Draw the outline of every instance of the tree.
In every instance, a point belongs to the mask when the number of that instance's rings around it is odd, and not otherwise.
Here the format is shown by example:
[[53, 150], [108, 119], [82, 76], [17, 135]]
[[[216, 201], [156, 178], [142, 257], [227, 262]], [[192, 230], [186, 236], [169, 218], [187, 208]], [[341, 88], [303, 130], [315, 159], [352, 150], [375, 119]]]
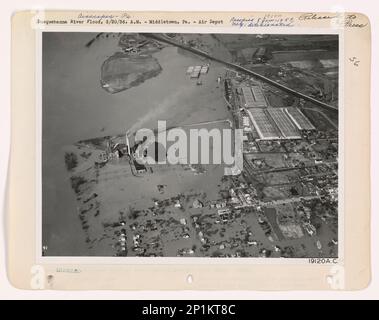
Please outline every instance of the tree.
[[71, 171], [77, 166], [78, 162], [76, 154], [75, 154], [71, 152], [70, 153], [66, 152], [65, 155], [65, 162], [67, 170]]

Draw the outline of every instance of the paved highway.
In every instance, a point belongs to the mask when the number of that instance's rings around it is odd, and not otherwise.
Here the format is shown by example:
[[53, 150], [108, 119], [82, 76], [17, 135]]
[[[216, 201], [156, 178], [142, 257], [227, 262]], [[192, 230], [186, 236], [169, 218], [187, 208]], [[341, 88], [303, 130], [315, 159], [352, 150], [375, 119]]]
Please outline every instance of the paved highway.
[[262, 207], [270, 206], [274, 206], [291, 203], [295, 202], [299, 202], [303, 200], [307, 201], [310, 200], [316, 199], [320, 199], [320, 196], [316, 195], [314, 196], [307, 196], [295, 197], [284, 199], [268, 201], [267, 202], [259, 201], [259, 205], [264, 206]]

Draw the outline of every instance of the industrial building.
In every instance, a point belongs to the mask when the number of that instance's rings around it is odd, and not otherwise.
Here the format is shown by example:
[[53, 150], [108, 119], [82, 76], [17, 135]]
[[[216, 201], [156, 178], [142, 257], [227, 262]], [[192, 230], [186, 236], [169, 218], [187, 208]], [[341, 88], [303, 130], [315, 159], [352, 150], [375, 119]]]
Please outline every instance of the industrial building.
[[195, 71], [191, 73], [190, 78], [199, 78], [200, 75], [200, 71]]
[[190, 74], [190, 78], [199, 78], [201, 69], [201, 66], [195, 66], [192, 73]]
[[252, 109], [248, 109], [247, 112], [261, 140], [267, 140], [280, 139], [281, 137], [280, 132], [279, 134], [278, 130], [274, 124], [272, 119], [266, 111], [266, 110], [259, 108], [254, 108]]
[[138, 162], [137, 160], [133, 160], [133, 163], [137, 173], [145, 173], [147, 171], [146, 166]]
[[254, 97], [255, 103], [258, 107], [267, 107], [267, 102], [264, 94], [261, 87], [259, 86], [252, 86], [251, 89]]
[[268, 108], [267, 110], [270, 115], [281, 133], [283, 138], [292, 139], [300, 139], [301, 137], [300, 133], [299, 132], [294, 125], [289, 117], [284, 111], [282, 108]]
[[210, 68], [206, 65], [207, 66], [189, 66], [187, 69], [186, 73], [190, 75], [190, 78], [199, 78], [200, 74], [204, 74], [208, 72], [208, 68]]
[[251, 90], [250, 87], [241, 87], [241, 90], [242, 92], [245, 105], [246, 108], [252, 108], [254, 107], [254, 103], [255, 101]]
[[289, 107], [291, 108], [286, 108], [285, 111], [294, 123], [299, 130], [315, 130], [315, 128], [309, 120], [299, 109], [294, 107]]
[[243, 96], [246, 108], [260, 108], [267, 107], [267, 102], [263, 92], [262, 91], [261, 87], [257, 86], [247, 87], [246, 85], [245, 87], [241, 87], [241, 89]]
[[193, 72], [194, 68], [194, 66], [189, 66], [187, 69], [186, 73], [189, 74], [191, 74]]
[[208, 72], [209, 68], [209, 66], [207, 65], [205, 65], [201, 67], [200, 73], [202, 74], [206, 74]]

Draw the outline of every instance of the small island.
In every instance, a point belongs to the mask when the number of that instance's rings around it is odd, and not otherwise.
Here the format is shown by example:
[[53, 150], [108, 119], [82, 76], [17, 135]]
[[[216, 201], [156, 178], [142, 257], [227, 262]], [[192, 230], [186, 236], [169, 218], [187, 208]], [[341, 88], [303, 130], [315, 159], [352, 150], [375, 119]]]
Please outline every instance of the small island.
[[103, 89], [110, 93], [117, 93], [139, 85], [148, 79], [155, 77], [163, 70], [157, 59], [152, 56], [152, 54], [160, 50], [161, 46], [154, 41], [145, 39], [142, 35], [136, 34], [121, 36], [119, 43], [120, 50], [103, 62], [101, 69], [101, 85]]

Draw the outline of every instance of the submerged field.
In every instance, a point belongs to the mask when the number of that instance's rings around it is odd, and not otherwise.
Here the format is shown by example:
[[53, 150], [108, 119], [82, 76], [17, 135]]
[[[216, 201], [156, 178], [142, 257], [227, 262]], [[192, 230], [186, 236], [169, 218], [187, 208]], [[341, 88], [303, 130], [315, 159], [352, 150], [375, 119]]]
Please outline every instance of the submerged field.
[[116, 93], [138, 85], [146, 80], [156, 76], [160, 73], [162, 68], [156, 59], [150, 56], [131, 56], [118, 53], [105, 60], [101, 68], [101, 84], [105, 90], [111, 93]]
[[[197, 85], [195, 79], [190, 79], [186, 72], [187, 66], [202, 65], [209, 62], [194, 56], [181, 55], [175, 47], [166, 47], [152, 54], [152, 58], [163, 68], [158, 75], [126, 90], [111, 94], [104, 90], [100, 84], [102, 64], [119, 50], [117, 37], [101, 35], [89, 48], [84, 45], [96, 35], [90, 33], [62, 34], [50, 33], [44, 36], [44, 46], [43, 147], [43, 244], [48, 247], [46, 255], [93, 255], [97, 251], [89, 249], [78, 213], [76, 196], [70, 185], [70, 176], [65, 168], [64, 157], [66, 150], [63, 146], [69, 146], [80, 140], [125, 133], [128, 129], [132, 133], [141, 128], [156, 128], [158, 120], [167, 120], [167, 127], [223, 119], [229, 116], [217, 79], [225, 73], [222, 65], [210, 64], [209, 72], [201, 77], [202, 85]], [[116, 218], [119, 213], [115, 210], [109, 210], [109, 214]], [[125, 193], [135, 192], [128, 188]], [[154, 69], [155, 62], [148, 67]], [[120, 68], [122, 74], [127, 70]], [[119, 194], [123, 199], [125, 194]]]
[[[158, 121], [166, 121], [166, 128], [182, 128], [186, 133], [193, 128], [222, 129], [233, 127], [237, 109], [230, 98], [235, 88], [231, 89], [229, 98], [224, 96], [224, 78], [238, 86], [245, 82], [244, 75], [229, 72], [220, 64], [174, 46], [162, 45], [133, 34], [51, 34], [44, 36], [43, 113], [43, 236], [44, 254], [48, 256], [77, 256], [256, 257], [311, 257], [337, 254], [336, 240], [336, 204], [323, 203], [316, 191], [314, 178], [319, 185], [329, 183], [324, 170], [336, 170], [335, 156], [337, 147], [338, 116], [283, 93], [267, 84], [261, 84], [270, 106], [300, 106], [318, 131], [310, 149], [308, 140], [266, 143], [251, 137], [256, 148], [243, 159], [250, 169], [237, 176], [224, 176], [224, 165], [163, 164], [142, 166], [135, 163], [134, 148], [130, 155], [126, 150], [126, 134], [134, 146], [134, 135], [141, 127], [157, 131]], [[273, 53], [272, 62], [248, 65], [278, 81], [336, 104], [338, 91], [333, 84], [338, 61], [324, 52], [334, 38], [313, 37], [309, 42], [304, 35], [287, 39], [285, 35], [257, 36], [177, 34], [175, 38], [221, 59], [232, 61], [238, 57], [238, 51], [245, 47], [244, 55], [249, 57], [256, 47], [266, 44]], [[318, 232], [315, 238], [304, 223], [312, 222]], [[197, 67], [207, 71], [194, 76], [188, 71]], [[319, 157], [327, 160], [325, 165], [314, 165]], [[211, 142], [207, 150], [214, 151]]]

